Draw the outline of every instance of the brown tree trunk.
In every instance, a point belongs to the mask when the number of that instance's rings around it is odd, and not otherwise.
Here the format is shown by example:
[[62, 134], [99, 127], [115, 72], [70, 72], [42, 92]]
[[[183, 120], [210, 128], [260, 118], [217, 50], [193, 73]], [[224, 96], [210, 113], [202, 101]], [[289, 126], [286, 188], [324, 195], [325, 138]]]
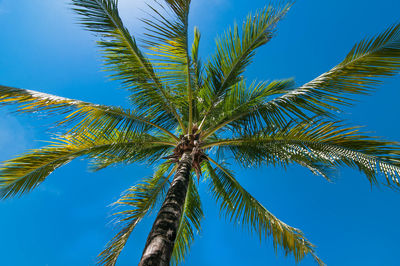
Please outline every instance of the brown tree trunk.
[[150, 265], [157, 266], [168, 266], [171, 258], [176, 237], [182, 214], [189, 182], [192, 163], [192, 157], [189, 150], [189, 152], [184, 152], [179, 162], [177, 170], [165, 199], [158, 214], [148, 237], [146, 243], [139, 266], [146, 266]]

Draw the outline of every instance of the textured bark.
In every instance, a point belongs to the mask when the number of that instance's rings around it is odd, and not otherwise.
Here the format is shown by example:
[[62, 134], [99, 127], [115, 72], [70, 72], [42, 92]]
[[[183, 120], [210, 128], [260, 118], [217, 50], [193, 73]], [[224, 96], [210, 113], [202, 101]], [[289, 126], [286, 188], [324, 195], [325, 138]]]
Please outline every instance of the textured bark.
[[192, 160], [191, 152], [184, 152], [179, 162], [178, 168], [164, 201], [158, 214], [148, 237], [146, 243], [139, 266], [146, 266], [150, 265], [159, 266], [168, 266], [170, 261], [178, 229], [182, 214], [189, 182]]

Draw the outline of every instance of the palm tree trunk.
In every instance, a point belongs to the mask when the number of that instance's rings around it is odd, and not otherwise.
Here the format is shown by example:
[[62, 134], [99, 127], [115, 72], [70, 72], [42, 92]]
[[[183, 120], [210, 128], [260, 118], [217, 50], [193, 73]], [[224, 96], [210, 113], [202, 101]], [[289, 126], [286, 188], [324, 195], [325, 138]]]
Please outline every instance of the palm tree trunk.
[[190, 177], [192, 162], [192, 157], [190, 151], [184, 152], [178, 164], [179, 164], [175, 175], [164, 201], [158, 214], [148, 237], [146, 243], [139, 266], [146, 266], [150, 265], [159, 266], [169, 266], [170, 261], [179, 225], [181, 219]]

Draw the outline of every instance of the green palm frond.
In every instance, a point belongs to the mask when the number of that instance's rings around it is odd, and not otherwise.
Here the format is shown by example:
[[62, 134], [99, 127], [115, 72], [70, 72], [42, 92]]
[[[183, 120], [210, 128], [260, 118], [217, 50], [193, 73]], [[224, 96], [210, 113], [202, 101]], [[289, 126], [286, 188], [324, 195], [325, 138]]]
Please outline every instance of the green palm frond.
[[233, 176], [229, 170], [223, 167], [213, 160], [209, 158], [216, 166], [214, 169], [208, 161], [205, 165], [205, 169], [211, 180], [210, 187], [216, 200], [220, 202], [220, 208], [231, 221], [240, 223], [246, 226], [261, 239], [265, 237], [271, 236], [275, 250], [277, 250], [278, 246], [282, 247], [286, 255], [292, 254], [298, 262], [308, 254], [312, 255], [319, 265], [324, 265], [322, 261], [315, 255], [314, 246], [306, 239], [301, 231], [295, 228], [291, 227], [279, 220], [245, 190]]
[[168, 181], [176, 168], [175, 166], [167, 176], [166, 174], [170, 168], [170, 164], [161, 164], [158, 168], [153, 177], [145, 179], [136, 185], [128, 189], [120, 199], [113, 204], [122, 207], [127, 207], [128, 209], [114, 214], [116, 223], [121, 229], [106, 246], [104, 250], [99, 254], [98, 263], [99, 264], [110, 266], [115, 265], [116, 262], [130, 235], [136, 226], [154, 207], [159, 199], [161, 199], [165, 193]]
[[52, 145], [41, 149], [37, 149], [5, 162], [0, 167], [0, 198], [6, 198], [21, 195], [30, 191], [39, 185], [49, 175], [56, 169], [66, 164], [77, 157], [84, 156], [95, 159], [101, 158], [105, 156], [119, 157], [120, 156], [126, 158], [129, 162], [144, 161], [156, 153], [158, 159], [163, 158], [172, 145], [163, 141], [158, 141], [157, 138], [146, 135], [140, 135], [133, 133], [121, 133], [114, 131], [113, 133], [101, 135], [97, 131], [95, 135], [89, 132], [76, 135], [66, 135], [55, 140]]
[[188, 47], [188, 17], [191, 0], [165, 0], [165, 6], [157, 2], [159, 4], [161, 11], [155, 8], [150, 6], [154, 14], [151, 18], [142, 20], [146, 25], [147, 33], [145, 33], [147, 38], [143, 41], [149, 46], [147, 48], [152, 51], [148, 54], [152, 57], [153, 64], [158, 72], [160, 77], [170, 89], [175, 99], [179, 99], [181, 102], [175, 106], [180, 107], [180, 113], [184, 116], [183, 120], [187, 121], [189, 133], [191, 129], [193, 114], [193, 93], [191, 72], [192, 68], [192, 64]]
[[[190, 3], [192, 1], [184, 0], [166, 0], [164, 5], [158, 2], [157, 3], [161, 10], [156, 9], [155, 7], [149, 6], [154, 14], [148, 19], [142, 19], [146, 26], [147, 33], [145, 33], [146, 39], [142, 41], [148, 45], [148, 49], [152, 51], [149, 55], [153, 57], [152, 59], [155, 63], [155, 68], [161, 71], [160, 75], [173, 87], [178, 87], [183, 84], [186, 88], [186, 84], [185, 71], [187, 70], [188, 60], [187, 56], [188, 46], [188, 18]], [[173, 79], [177, 79], [174, 83]]]
[[163, 116], [163, 120], [174, 120], [182, 126], [182, 122], [180, 117], [176, 111], [173, 101], [174, 99], [164, 87], [149, 61], [143, 54], [138, 47], [134, 38], [124, 26], [119, 14], [116, 0], [73, 0], [74, 10], [80, 15], [81, 23], [89, 30], [99, 34], [104, 38], [98, 42], [104, 53], [104, 57], [107, 68], [106, 69], [114, 72], [113, 79], [121, 80], [128, 89], [133, 92], [131, 99], [137, 106], [140, 109], [147, 112], [152, 115]]
[[201, 35], [197, 27], [195, 27], [194, 30], [194, 39], [192, 44], [191, 55], [191, 61], [192, 65], [191, 72], [193, 83], [193, 102], [192, 100], [193, 106], [193, 121], [199, 121], [200, 111], [199, 107], [198, 109], [200, 99], [198, 95], [200, 89], [203, 85], [204, 84], [203, 79], [203, 69], [202, 62], [199, 56], [199, 46]]
[[[362, 133], [355, 127], [344, 127], [338, 122], [315, 121], [296, 124], [289, 124], [286, 128], [276, 130], [272, 132], [262, 132], [252, 135], [244, 135], [235, 139], [222, 140], [204, 145], [204, 148], [218, 146], [224, 149], [228, 148], [238, 162], [246, 166], [254, 166], [264, 164], [269, 164], [285, 166], [289, 163], [296, 162], [311, 169], [325, 166], [329, 168], [345, 165], [362, 171], [372, 184], [378, 184], [378, 177], [381, 172], [385, 177], [384, 184], [394, 188], [400, 186], [400, 148], [399, 143], [384, 141], [374, 137], [370, 137]], [[320, 174], [316, 171], [312, 172]]]
[[17, 111], [34, 113], [38, 112], [56, 115], [63, 115], [66, 117], [58, 124], [65, 124], [70, 123], [74, 125], [74, 132], [90, 128], [92, 131], [100, 128], [103, 133], [112, 131], [116, 129], [123, 131], [128, 131], [145, 132], [149, 130], [156, 130], [161, 131], [169, 135], [173, 139], [178, 140], [170, 131], [173, 126], [161, 118], [152, 118], [146, 114], [134, 112], [135, 111], [118, 107], [95, 104], [39, 92], [35, 91], [4, 86], [0, 86], [0, 105], [10, 105], [17, 106]]
[[179, 140], [171, 131], [173, 130], [172, 126], [169, 122], [164, 120], [160, 117], [153, 118], [144, 113], [128, 109], [124, 109], [120, 107], [108, 106], [102, 106], [99, 108], [93, 108], [90, 106], [86, 106], [80, 108], [67, 116], [60, 124], [73, 123], [74, 127], [69, 131], [77, 133], [88, 129], [92, 131], [99, 130], [103, 134], [110, 132], [116, 129], [125, 132], [151, 132], [155, 133], [157, 132], [164, 133], [168, 136], [170, 140], [175, 142]]
[[204, 217], [203, 210], [202, 212], [200, 197], [197, 190], [196, 185], [193, 181], [193, 177], [191, 177], [189, 183], [188, 192], [187, 192], [182, 216], [178, 230], [172, 255], [172, 265], [177, 265], [183, 262], [185, 258], [189, 251], [191, 243], [193, 242], [195, 234], [194, 229], [200, 232], [201, 228], [200, 223], [202, 218]]
[[202, 65], [201, 61], [199, 57], [199, 46], [201, 35], [199, 30], [196, 26], [194, 29], [194, 37], [192, 45], [191, 54], [193, 69], [194, 83], [195, 87], [194, 91], [196, 91], [201, 88], [203, 84], [202, 79]]
[[217, 50], [211, 61], [206, 65], [207, 79], [205, 84], [199, 94], [203, 100], [202, 109], [205, 111], [203, 121], [217, 104], [223, 99], [224, 95], [228, 92], [230, 87], [234, 85], [242, 79], [242, 74], [250, 63], [254, 55], [257, 48], [265, 44], [271, 39], [277, 23], [289, 10], [291, 4], [287, 4], [281, 8], [274, 8], [271, 6], [261, 11], [255, 13], [255, 15], [249, 15], [243, 25], [241, 37], [237, 24], [233, 29], [229, 29], [221, 39], [217, 43]]
[[380, 34], [375, 37], [365, 39], [358, 43], [353, 48], [342, 62], [330, 70], [311, 81], [269, 102], [265, 106], [265, 111], [276, 109], [284, 109], [295, 115], [299, 108], [308, 110], [315, 114], [325, 114], [332, 111], [339, 111], [338, 105], [349, 105], [354, 100], [348, 96], [354, 94], [364, 94], [373, 89], [380, 83], [379, 78], [395, 75], [400, 69], [400, 23], [390, 27]]
[[16, 109], [20, 112], [32, 112], [45, 111], [49, 113], [64, 114], [69, 113], [81, 106], [92, 106], [94, 107], [99, 105], [92, 104], [78, 100], [70, 99], [36, 91], [23, 89], [0, 85], [0, 105], [16, 105], [20, 106]]
[[268, 112], [260, 112], [260, 110], [268, 99], [281, 93], [293, 85], [293, 79], [288, 79], [286, 80], [282, 80], [270, 82], [254, 83], [249, 86], [247, 86], [245, 81], [238, 82], [227, 94], [223, 102], [210, 113], [209, 118], [204, 124], [207, 129], [203, 134], [203, 140], [220, 130], [229, 130], [234, 132], [238, 130], [238, 129], [248, 131], [256, 131], [264, 127], [275, 128], [282, 127], [286, 122], [286, 114], [281, 112], [276, 112], [272, 113]]

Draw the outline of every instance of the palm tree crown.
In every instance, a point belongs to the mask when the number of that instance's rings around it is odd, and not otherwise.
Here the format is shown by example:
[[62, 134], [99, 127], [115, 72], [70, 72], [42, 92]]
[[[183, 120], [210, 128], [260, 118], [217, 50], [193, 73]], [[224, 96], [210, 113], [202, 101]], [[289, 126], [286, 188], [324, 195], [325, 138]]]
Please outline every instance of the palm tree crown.
[[338, 120], [335, 114], [341, 106], [351, 104], [351, 95], [368, 93], [380, 83], [379, 78], [395, 75], [400, 67], [400, 24], [394, 25], [380, 34], [357, 43], [340, 64], [305, 84], [298, 86], [290, 79], [267, 82], [248, 81], [243, 75], [258, 49], [273, 38], [277, 24], [289, 11], [291, 4], [267, 7], [248, 16], [241, 27], [234, 25], [217, 40], [215, 54], [206, 61], [201, 61], [199, 55], [200, 31], [194, 28], [193, 43], [189, 44], [188, 23], [190, 0], [165, 0], [150, 7], [152, 15], [144, 21], [147, 31], [142, 49], [124, 25], [119, 15], [116, 0], [72, 0], [74, 8], [85, 28], [101, 36], [98, 42], [104, 55], [105, 69], [111, 71], [111, 78], [120, 81], [130, 93], [131, 109], [95, 104], [7, 86], [0, 86], [0, 104], [15, 105], [20, 112], [45, 113], [64, 116], [57, 124], [66, 130], [47, 147], [35, 150], [5, 162], [0, 170], [0, 197], [7, 198], [21, 195], [32, 190], [57, 168], [80, 156], [91, 158], [93, 169], [98, 170], [119, 163], [145, 162], [157, 166], [153, 176], [128, 189], [116, 203], [124, 208], [114, 216], [120, 223], [120, 230], [99, 256], [99, 263], [113, 266], [134, 228], [166, 195], [168, 188], [172, 188], [184, 158], [187, 158], [189, 178], [183, 194], [182, 210], [173, 244], [172, 259], [175, 264], [183, 261], [203, 217], [202, 207], [197, 187], [200, 175], [204, 175], [211, 192], [222, 211], [230, 220], [242, 223], [260, 238], [271, 237], [275, 248], [281, 248], [299, 261], [309, 253], [320, 264], [324, 264], [315, 254], [314, 247], [299, 230], [280, 221], [239, 184], [224, 158], [229, 158], [243, 167], [286, 166], [296, 163], [329, 180], [332, 167], [346, 166], [360, 170], [372, 184], [382, 183], [397, 190], [400, 185], [400, 151], [398, 143], [381, 140], [360, 131], [359, 127], [349, 126]]

